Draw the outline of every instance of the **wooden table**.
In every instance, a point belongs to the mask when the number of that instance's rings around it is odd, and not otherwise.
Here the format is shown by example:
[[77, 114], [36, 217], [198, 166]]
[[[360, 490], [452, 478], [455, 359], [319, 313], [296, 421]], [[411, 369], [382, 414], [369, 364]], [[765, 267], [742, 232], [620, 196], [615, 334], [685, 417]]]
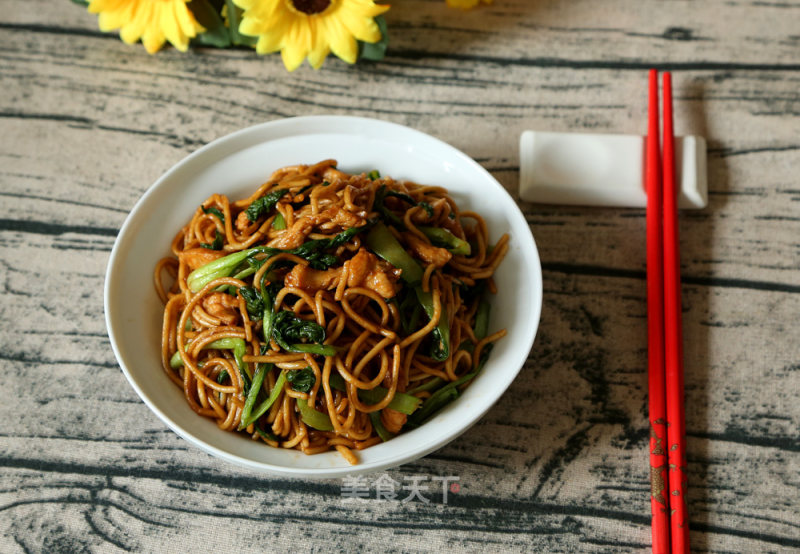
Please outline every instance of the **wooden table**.
[[[153, 57], [97, 30], [95, 17], [67, 1], [9, 0], [0, 9], [0, 173], [0, 280], [3, 292], [0, 323], [2, 401], [0, 407], [1, 552], [272, 550], [645, 551], [650, 547], [647, 448], [644, 211], [522, 204], [543, 258], [545, 301], [537, 342], [513, 386], [481, 422], [447, 447], [386, 474], [401, 484], [415, 477], [429, 479], [428, 503], [398, 499], [347, 502], [344, 482], [278, 479], [233, 467], [189, 446], [147, 409], [124, 379], [111, 350], [104, 326], [102, 292], [106, 262], [117, 232], [135, 201], [160, 174], [201, 145], [244, 126], [284, 117], [311, 114], [350, 114], [391, 120], [433, 134], [470, 154], [517, 196], [519, 135], [524, 129], [644, 133], [647, 68], [654, 66], [674, 70], [677, 133], [708, 137], [709, 208], [681, 215], [691, 539], [696, 551], [741, 552], [791, 551], [800, 547], [800, 324], [800, 187], [797, 175], [800, 147], [800, 3], [706, 0], [702, 2], [642, 0], [496, 0], [493, 6], [466, 13], [446, 9], [443, 0], [399, 1], [387, 15], [392, 39], [386, 60], [352, 67], [330, 57], [321, 70], [285, 71], [278, 56], [258, 57], [249, 50], [165, 50]], [[459, 476], [460, 491], [444, 498], [431, 476]]]

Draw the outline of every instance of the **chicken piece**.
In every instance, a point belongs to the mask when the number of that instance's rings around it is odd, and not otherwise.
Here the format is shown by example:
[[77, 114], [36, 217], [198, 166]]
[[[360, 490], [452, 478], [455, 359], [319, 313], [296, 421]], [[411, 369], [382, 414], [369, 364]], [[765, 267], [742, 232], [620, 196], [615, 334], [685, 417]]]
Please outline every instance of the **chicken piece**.
[[317, 270], [301, 264], [296, 264], [284, 279], [285, 286], [298, 288], [308, 292], [313, 293], [319, 290], [329, 290], [335, 288], [339, 277], [341, 273], [341, 268], [322, 270]]
[[202, 302], [203, 309], [210, 315], [219, 319], [225, 325], [233, 325], [237, 320], [239, 316], [239, 308], [238, 299], [228, 294], [220, 292], [215, 292], [204, 298]]
[[363, 226], [365, 222], [364, 218], [346, 210], [336, 207], [332, 207], [320, 212], [315, 218], [316, 223], [330, 228], [336, 226], [346, 229]]
[[203, 266], [223, 256], [225, 252], [218, 250], [212, 250], [205, 248], [193, 248], [179, 253], [179, 259], [181, 263], [185, 263], [191, 271]]
[[434, 246], [424, 241], [415, 235], [407, 232], [401, 235], [411, 251], [414, 255], [427, 263], [433, 263], [438, 268], [444, 267], [452, 258], [452, 254], [446, 249]]
[[238, 231], [242, 232], [249, 228], [253, 224], [250, 220], [245, 211], [241, 211], [238, 215], [235, 221], [235, 227]]
[[334, 167], [329, 167], [325, 169], [322, 175], [322, 179], [330, 183], [334, 183], [334, 182], [348, 179], [351, 176], [346, 173], [340, 171]]
[[358, 252], [349, 262], [348, 287], [364, 287], [374, 291], [384, 298], [393, 298], [397, 293], [397, 284], [401, 271], [387, 263], [380, 260], [374, 255], [361, 247]]
[[381, 410], [381, 421], [386, 430], [394, 434], [398, 434], [407, 420], [407, 416], [403, 413], [390, 408], [385, 408]]
[[293, 225], [282, 233], [268, 244], [269, 247], [281, 249], [293, 249], [304, 243], [307, 236], [313, 229], [315, 222], [313, 218], [304, 217], [295, 221]]

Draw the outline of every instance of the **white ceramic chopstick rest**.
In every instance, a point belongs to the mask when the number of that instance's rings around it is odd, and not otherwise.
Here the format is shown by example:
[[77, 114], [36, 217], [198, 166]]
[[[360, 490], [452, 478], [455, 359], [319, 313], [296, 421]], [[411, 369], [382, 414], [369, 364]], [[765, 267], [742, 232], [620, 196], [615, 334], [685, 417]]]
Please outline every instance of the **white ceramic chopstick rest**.
[[[525, 201], [541, 203], [597, 206], [646, 207], [644, 176], [645, 137], [636, 135], [565, 133], [524, 131], [520, 140], [520, 197]], [[707, 205], [706, 144], [703, 137], [697, 136], [676, 137], [676, 179], [679, 188], [679, 208], [702, 209]]]

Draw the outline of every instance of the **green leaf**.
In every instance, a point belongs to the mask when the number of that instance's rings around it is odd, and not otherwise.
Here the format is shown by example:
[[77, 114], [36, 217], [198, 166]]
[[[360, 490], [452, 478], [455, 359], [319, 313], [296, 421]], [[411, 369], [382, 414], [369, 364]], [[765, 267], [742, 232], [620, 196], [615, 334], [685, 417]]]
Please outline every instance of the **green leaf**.
[[210, 4], [208, 0], [193, 0], [187, 3], [187, 7], [191, 10], [198, 23], [204, 27], [206, 31], [198, 35], [195, 39], [199, 44], [221, 48], [227, 47], [231, 45], [230, 36], [218, 11]]
[[300, 392], [308, 393], [314, 386], [316, 379], [313, 370], [308, 365], [306, 368], [298, 370], [290, 370], [287, 374], [287, 379], [293, 390]]
[[256, 222], [258, 218], [267, 214], [288, 191], [288, 189], [281, 189], [279, 190], [274, 190], [254, 201], [245, 211], [247, 218], [252, 222]]
[[389, 40], [388, 31], [388, 27], [384, 17], [380, 15], [375, 18], [375, 21], [381, 31], [382, 37], [378, 42], [372, 43], [363, 42], [359, 41], [359, 59], [364, 59], [374, 61], [381, 61], [385, 56]]
[[231, 42], [235, 45], [253, 46], [257, 43], [258, 37], [243, 34], [239, 32], [239, 28], [242, 18], [243, 10], [234, 4], [233, 0], [225, 0], [225, 5], [227, 10], [228, 28]]
[[202, 211], [206, 214], [211, 214], [215, 215], [219, 218], [220, 222], [224, 224], [225, 220], [223, 212], [222, 212], [217, 208], [213, 206], [209, 208], [204, 208], [206, 207], [201, 206]]
[[213, 243], [199, 243], [202, 248], [213, 250], [220, 250], [223, 245], [224, 235], [217, 230], [215, 232], [215, 238]]
[[244, 286], [239, 288], [239, 293], [245, 301], [247, 312], [251, 319], [259, 319], [263, 317], [264, 307], [263, 299], [258, 290], [253, 287]]

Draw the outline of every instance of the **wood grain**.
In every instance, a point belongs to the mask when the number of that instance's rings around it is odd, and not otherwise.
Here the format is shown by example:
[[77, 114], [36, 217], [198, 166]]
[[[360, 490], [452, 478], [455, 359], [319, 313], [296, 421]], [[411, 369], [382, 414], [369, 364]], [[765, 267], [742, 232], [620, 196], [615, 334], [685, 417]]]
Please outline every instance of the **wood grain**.
[[796, 176], [800, 139], [800, 3], [789, 2], [612, 0], [539, 1], [495, 0], [494, 6], [467, 13], [449, 10], [439, 0], [397, 2], [388, 14], [392, 43], [386, 61], [351, 66], [329, 58], [321, 71], [285, 72], [277, 56], [259, 57], [247, 50], [163, 51], [154, 57], [96, 30], [96, 19], [71, 3], [10, 0], [0, 12], [0, 219], [0, 385], [6, 393], [0, 407], [0, 552], [183, 551], [215, 548], [224, 551], [304, 550], [317, 551], [645, 551], [649, 548], [644, 251], [644, 211], [521, 205], [537, 241], [543, 263], [545, 304], [537, 342], [513, 387], [475, 427], [450, 445], [412, 464], [386, 472], [399, 483], [408, 476], [460, 476], [461, 491], [444, 498], [431, 482], [430, 503], [375, 500], [351, 503], [342, 499], [342, 482], [276, 479], [236, 468], [198, 451], [167, 429], [140, 401], [118, 368], [105, 333], [102, 298], [103, 274], [116, 233], [136, 200], [161, 173], [206, 142], [251, 124], [300, 114], [344, 114], [383, 118], [435, 135], [463, 150], [487, 168], [513, 195], [517, 194], [519, 133], [526, 129], [644, 133], [646, 70], [653, 65], [675, 71], [676, 131], [709, 139], [709, 209], [681, 214], [691, 541], [698, 552], [788, 552], [800, 549], [800, 439], [798, 315], [800, 308], [800, 189]]

